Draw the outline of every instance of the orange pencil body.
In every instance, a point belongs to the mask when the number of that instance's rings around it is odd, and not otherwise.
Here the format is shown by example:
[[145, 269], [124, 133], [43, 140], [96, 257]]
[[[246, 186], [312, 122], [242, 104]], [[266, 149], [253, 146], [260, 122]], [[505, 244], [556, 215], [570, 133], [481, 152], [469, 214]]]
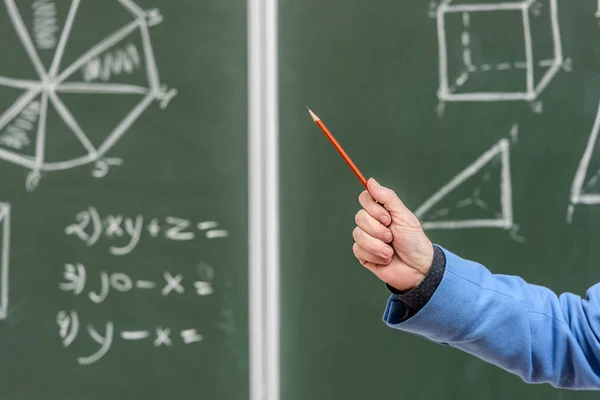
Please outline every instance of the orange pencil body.
[[363, 185], [367, 189], [367, 181], [363, 175], [341, 146], [327, 128], [321, 120], [309, 109], [309, 112], [314, 121], [345, 161]]

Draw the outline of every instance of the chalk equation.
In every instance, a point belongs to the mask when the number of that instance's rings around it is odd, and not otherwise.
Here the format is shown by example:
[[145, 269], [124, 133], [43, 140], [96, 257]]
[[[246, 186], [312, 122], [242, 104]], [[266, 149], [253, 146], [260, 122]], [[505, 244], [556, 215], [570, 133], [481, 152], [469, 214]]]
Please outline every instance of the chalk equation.
[[[31, 170], [25, 182], [26, 189], [31, 192], [38, 186], [43, 172], [58, 171], [93, 164], [92, 176], [99, 178], [106, 176], [111, 166], [122, 165], [123, 159], [107, 157], [107, 154], [153, 102], [157, 101], [163, 110], [178, 92], [161, 83], [150, 37], [150, 28], [162, 22], [163, 18], [158, 9], [144, 10], [130, 0], [112, 0], [103, 2], [103, 8], [110, 16], [97, 15], [97, 3], [92, 0], [18, 0], [6, 0], [0, 10], [0, 15], [12, 24], [13, 31], [2, 40], [12, 59], [0, 66], [0, 87], [15, 92], [14, 102], [5, 110], [0, 110], [0, 159]], [[24, 65], [18, 71], [10, 67], [11, 63]]]
[[[121, 272], [108, 273], [107, 271], [101, 271], [96, 277], [100, 288], [97, 290], [89, 290], [88, 295], [89, 299], [94, 303], [99, 304], [105, 301], [109, 294], [110, 290], [120, 293], [126, 293], [133, 290], [148, 291], [158, 291], [161, 296], [167, 296], [173, 294], [183, 294], [190, 291], [196, 295], [201, 296], [211, 295], [214, 292], [211, 280], [197, 280], [192, 282], [187, 289], [184, 283], [183, 274], [176, 274], [166, 271], [162, 274], [162, 278], [160, 282], [144, 279], [134, 279], [128, 274]], [[85, 266], [80, 263], [64, 265], [63, 280], [59, 284], [59, 290], [66, 292], [71, 292], [75, 296], [81, 295], [85, 289], [90, 277], [86, 270]], [[212, 269], [207, 274], [209, 278], [212, 278], [213, 274]]]
[[[85, 331], [98, 348], [89, 354], [84, 356], [77, 357], [77, 362], [81, 365], [90, 365], [96, 363], [108, 353], [117, 338], [126, 341], [144, 341], [149, 343], [149, 345], [155, 347], [181, 345], [187, 345], [202, 342], [204, 337], [195, 329], [191, 328], [187, 328], [176, 331], [170, 327], [160, 326], [149, 329], [135, 330], [128, 329], [117, 332], [114, 322], [109, 320], [104, 323], [100, 326], [95, 326], [92, 324], [85, 325]], [[77, 338], [82, 328], [79, 315], [75, 310], [66, 311], [61, 309], [57, 314], [56, 321], [58, 328], [58, 333], [64, 349], [70, 347]], [[176, 340], [174, 334], [178, 334]]]
[[[194, 278], [184, 279], [184, 274], [164, 271], [159, 279], [138, 278], [126, 273], [101, 271], [93, 273], [81, 263], [66, 263], [57, 287], [60, 291], [72, 294], [73, 298], [87, 297], [91, 302], [99, 305], [107, 300], [110, 293], [128, 293], [132, 295], [135, 291], [155, 294], [166, 300], [166, 296], [181, 296], [188, 293], [192, 296], [211, 296], [215, 291], [213, 285], [215, 274], [214, 268], [206, 263], [199, 263], [196, 268]], [[57, 311], [56, 322], [58, 326], [58, 334], [63, 346], [67, 348], [83, 333], [87, 334], [97, 348], [88, 355], [78, 357], [77, 362], [82, 365], [89, 365], [97, 362], [107, 354], [116, 339], [127, 341], [146, 341], [153, 347], [180, 345], [187, 345], [203, 341], [203, 336], [195, 329], [187, 327], [176, 332], [170, 327], [161, 326], [133, 329], [129, 326], [117, 332], [114, 322], [109, 320], [99, 325], [87, 324], [84, 329], [79, 311], [70, 306]], [[95, 288], [91, 288], [89, 283], [93, 275]]]
[[229, 231], [219, 228], [218, 221], [204, 221], [196, 222], [183, 218], [173, 216], [146, 218], [140, 214], [128, 218], [122, 214], [101, 216], [95, 207], [91, 206], [76, 214], [74, 222], [65, 228], [65, 235], [77, 238], [90, 247], [96, 245], [102, 237], [112, 241], [116, 240], [121, 241], [121, 245], [110, 245], [109, 252], [114, 255], [125, 255], [131, 253], [138, 245], [143, 236], [154, 238], [162, 238], [174, 241], [188, 241], [193, 240], [201, 236], [209, 240], [229, 237]]

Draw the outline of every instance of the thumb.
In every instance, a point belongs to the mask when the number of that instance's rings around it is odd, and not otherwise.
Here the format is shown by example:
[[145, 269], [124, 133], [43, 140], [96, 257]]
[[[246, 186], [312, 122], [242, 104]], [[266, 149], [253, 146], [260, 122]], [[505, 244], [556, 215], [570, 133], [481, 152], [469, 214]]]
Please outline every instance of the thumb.
[[375, 201], [381, 204], [390, 214], [398, 216], [405, 214], [408, 210], [393, 190], [382, 186], [373, 178], [370, 178], [367, 183], [367, 187], [369, 192]]

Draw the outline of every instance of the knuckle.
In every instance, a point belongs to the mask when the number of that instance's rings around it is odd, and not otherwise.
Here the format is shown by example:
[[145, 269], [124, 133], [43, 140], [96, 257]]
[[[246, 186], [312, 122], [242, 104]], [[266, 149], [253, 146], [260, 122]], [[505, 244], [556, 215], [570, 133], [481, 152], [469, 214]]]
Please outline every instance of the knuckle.
[[392, 189], [388, 188], [384, 188], [383, 191], [384, 196], [388, 199], [391, 199], [397, 197], [395, 191]]
[[365, 190], [361, 192], [359, 196], [359, 202], [360, 200], [361, 204], [365, 202], [368, 200], [369, 195], [368, 191]]
[[367, 213], [369, 216], [377, 220], [379, 220], [384, 213], [386, 212], [384, 208], [383, 207], [376, 204], [374, 204], [368, 209]]
[[380, 247], [383, 258], [391, 258], [394, 253], [394, 251], [392, 247], [387, 244], [380, 242]]
[[364, 222], [364, 217], [365, 211], [366, 210], [362, 209], [358, 211], [355, 216], [355, 223], [360, 225], [363, 220]]
[[390, 229], [387, 228], [382, 226], [381, 231], [381, 238], [384, 242], [388, 242], [388, 243], [392, 241], [394, 237]]
[[372, 217], [367, 211], [363, 209], [359, 214], [357, 224], [363, 228], [368, 229], [372, 229]]
[[386, 247], [384, 243], [377, 239], [376, 239], [374, 240], [373, 240], [369, 248], [370, 251], [375, 254], [383, 258], [386, 254]]
[[381, 215], [383, 211], [381, 207], [376, 204], [373, 204], [368, 210], [368, 215], [369, 215], [374, 218], [378, 218]]
[[359, 227], [355, 227], [352, 233], [353, 237], [357, 242], [360, 241], [361, 233], [361, 229]]

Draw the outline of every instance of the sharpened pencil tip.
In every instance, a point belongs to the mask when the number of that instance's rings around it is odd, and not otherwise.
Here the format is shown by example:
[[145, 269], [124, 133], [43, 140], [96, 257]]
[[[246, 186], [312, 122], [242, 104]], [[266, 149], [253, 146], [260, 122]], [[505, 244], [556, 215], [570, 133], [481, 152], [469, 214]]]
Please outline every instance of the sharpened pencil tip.
[[319, 119], [320, 121], [319, 117], [314, 114], [310, 108], [309, 109], [307, 105], [306, 107], [310, 114], [314, 122], [318, 121]]

